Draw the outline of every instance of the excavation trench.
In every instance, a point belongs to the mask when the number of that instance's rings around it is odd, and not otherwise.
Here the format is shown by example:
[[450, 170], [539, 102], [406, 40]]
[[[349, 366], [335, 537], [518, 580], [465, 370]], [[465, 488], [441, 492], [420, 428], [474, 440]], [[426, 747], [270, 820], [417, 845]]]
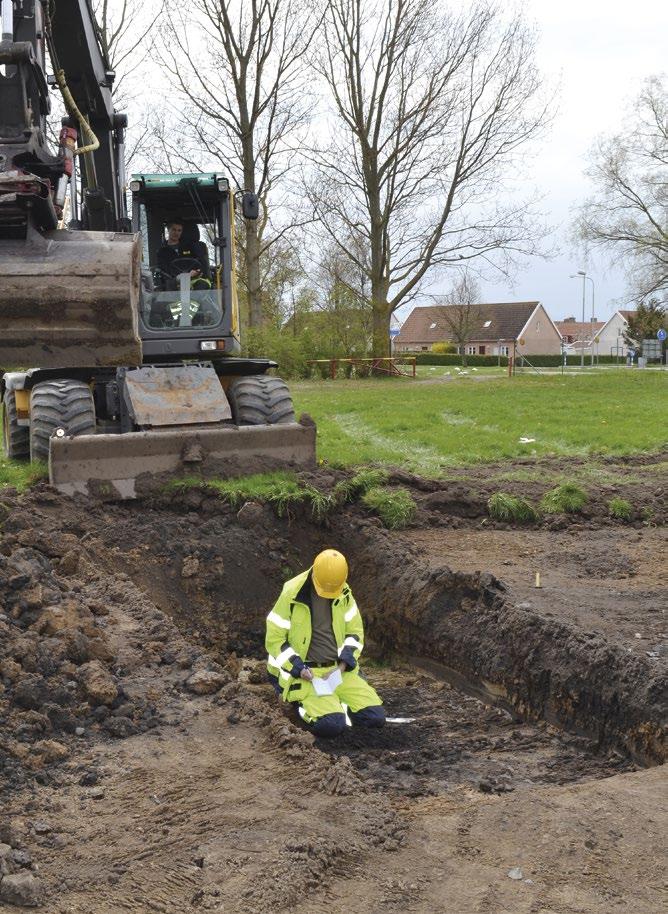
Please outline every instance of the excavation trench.
[[[562, 910], [577, 888], [579, 909], [606, 912], [622, 898], [638, 911], [657, 911], [656, 877], [645, 869], [661, 828], [655, 801], [660, 771], [609, 777], [664, 760], [661, 725], [665, 701], [665, 658], [656, 651], [631, 650], [610, 624], [607, 636], [521, 606], [493, 575], [458, 571], [458, 562], [424, 548], [415, 531], [392, 534], [359, 505], [346, 505], [328, 527], [313, 524], [304, 511], [280, 519], [269, 506], [251, 503], [236, 508], [201, 490], [125, 506], [62, 498], [44, 486], [24, 495], [0, 493], [0, 807], [0, 848], [11, 855], [9, 880], [48, 899], [45, 911], [89, 912], [92, 885], [100, 914], [148, 910], [244, 910], [251, 914], [294, 908], [309, 897], [333, 911], [361, 905], [364, 910], [479, 910], [483, 893], [489, 910]], [[302, 570], [324, 545], [340, 548], [350, 558], [350, 582], [367, 626], [363, 670], [383, 698], [390, 721], [376, 732], [350, 727], [338, 740], [312, 742], [265, 681], [264, 620], [284, 581]], [[528, 878], [517, 883], [507, 875], [520, 865]], [[649, 596], [639, 609], [661, 609]], [[446, 539], [431, 527], [439, 551]]]
[[[463, 574], [443, 564], [429, 564], [420, 552], [354, 507], [346, 508], [327, 529], [296, 513], [279, 519], [268, 505], [248, 504], [239, 510], [198, 492], [135, 505], [97, 505], [85, 500], [66, 503], [46, 490], [31, 497], [7, 501], [3, 547], [8, 558], [8, 594], [20, 578], [10, 576], [14, 554], [34, 564], [39, 553], [57, 566], [69, 560], [72, 544], [110, 578], [126, 574], [157, 608], [170, 615], [187, 640], [202, 647], [224, 667], [246, 659], [257, 661], [249, 686], [269, 702], [274, 700], [269, 686], [262, 680], [265, 617], [285, 580], [309, 565], [316, 551], [328, 544], [350, 556], [350, 582], [363, 614], [366, 630], [364, 671], [383, 697], [391, 723], [379, 733], [349, 728], [339, 741], [318, 744], [330, 755], [344, 755], [380, 790], [415, 796], [440, 792], [465, 783], [487, 792], [504, 792], [522, 785], [576, 781], [663, 762], [662, 717], [665, 706], [665, 663], [651, 663], [598, 635], [516, 606], [500, 582], [489, 574]], [[27, 626], [40, 612], [27, 610], [21, 618]]]
[[231, 517], [173, 514], [175, 504], [162, 514], [163, 528], [157, 542], [143, 539], [152, 561], [164, 562], [164, 540], [178, 523], [181, 539], [170, 538], [175, 569], [182, 569], [163, 579], [144, 552], [142, 563], [123, 562], [131, 575], [189, 636], [203, 642], [222, 663], [232, 652], [239, 658], [263, 659], [264, 618], [286, 578], [308, 565], [319, 548], [333, 544], [351, 557], [351, 584], [364, 615], [367, 643], [365, 672], [382, 695], [390, 718], [400, 720], [375, 733], [350, 729], [337, 743], [319, 741], [319, 747], [333, 755], [344, 755], [380, 789], [417, 796], [468, 783], [488, 792], [503, 792], [521, 785], [575, 781], [663, 762], [662, 716], [665, 705], [665, 684], [655, 667], [597, 635], [516, 607], [500, 582], [488, 574], [461, 574], [444, 565], [433, 568], [394, 535], [352, 512], [343, 515], [328, 529], [310, 524], [303, 516], [279, 521], [266, 506]]

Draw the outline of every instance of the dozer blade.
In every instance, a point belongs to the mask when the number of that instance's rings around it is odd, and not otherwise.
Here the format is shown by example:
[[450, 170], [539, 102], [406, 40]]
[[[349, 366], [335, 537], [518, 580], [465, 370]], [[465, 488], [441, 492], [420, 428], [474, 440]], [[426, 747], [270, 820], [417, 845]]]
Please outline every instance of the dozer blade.
[[122, 233], [57, 230], [42, 235], [31, 229], [26, 240], [0, 240], [0, 368], [63, 368], [132, 365], [141, 365], [142, 357], [137, 321], [140, 280], [140, 237]]
[[182, 427], [177, 429], [144, 431], [121, 434], [84, 435], [75, 437], [52, 437], [50, 444], [49, 473], [51, 483], [64, 494], [71, 495], [78, 493], [111, 500], [136, 498], [154, 492], [174, 477], [195, 475], [204, 478], [223, 478], [286, 468], [310, 469], [315, 466], [316, 427], [311, 421], [305, 418], [298, 423], [250, 426]]

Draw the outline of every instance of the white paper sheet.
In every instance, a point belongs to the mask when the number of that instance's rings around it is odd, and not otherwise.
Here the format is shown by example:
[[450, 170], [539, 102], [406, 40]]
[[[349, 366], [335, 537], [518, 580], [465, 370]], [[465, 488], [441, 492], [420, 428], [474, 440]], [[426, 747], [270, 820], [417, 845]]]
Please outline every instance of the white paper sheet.
[[325, 679], [316, 677], [312, 680], [312, 684], [317, 695], [321, 696], [333, 694], [335, 690], [342, 682], [342, 677], [341, 670], [338, 668]]

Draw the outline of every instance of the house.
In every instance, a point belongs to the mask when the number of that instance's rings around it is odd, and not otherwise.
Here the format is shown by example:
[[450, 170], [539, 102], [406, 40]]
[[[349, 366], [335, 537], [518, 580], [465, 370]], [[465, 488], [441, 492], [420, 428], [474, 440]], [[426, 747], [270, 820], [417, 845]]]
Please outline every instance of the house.
[[606, 326], [604, 322], [594, 320], [582, 322], [577, 320], [573, 316], [560, 321], [556, 321], [555, 324], [561, 335], [567, 352], [580, 354], [583, 349], [587, 353], [591, 352], [592, 341], [597, 339], [600, 331]]
[[[539, 301], [477, 304], [471, 304], [472, 325], [466, 347], [466, 355], [508, 355], [516, 357], [543, 354], [561, 354], [561, 334]], [[460, 306], [443, 304], [415, 307], [402, 326], [399, 334], [395, 340], [395, 352], [430, 351], [434, 343], [453, 341], [452, 331], [444, 317], [447, 308], [459, 308]]]
[[571, 318], [555, 323], [561, 333], [568, 351], [579, 354], [583, 347], [586, 354], [591, 354], [593, 345], [594, 355], [614, 356], [625, 357], [628, 348], [624, 340], [624, 334], [628, 326], [628, 318], [635, 313], [631, 310], [617, 310], [607, 322], [593, 321], [583, 323]]

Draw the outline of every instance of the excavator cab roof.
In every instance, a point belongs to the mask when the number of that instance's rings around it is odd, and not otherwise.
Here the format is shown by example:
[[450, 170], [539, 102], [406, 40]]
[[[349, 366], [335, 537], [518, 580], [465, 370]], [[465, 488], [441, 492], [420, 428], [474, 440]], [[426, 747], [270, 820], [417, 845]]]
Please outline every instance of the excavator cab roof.
[[143, 196], [167, 195], [171, 196], [181, 194], [187, 197], [192, 189], [196, 188], [199, 195], [209, 198], [229, 193], [230, 186], [227, 178], [216, 173], [210, 173], [202, 174], [196, 173], [194, 174], [132, 174], [130, 182], [130, 189], [133, 194], [139, 194]]

